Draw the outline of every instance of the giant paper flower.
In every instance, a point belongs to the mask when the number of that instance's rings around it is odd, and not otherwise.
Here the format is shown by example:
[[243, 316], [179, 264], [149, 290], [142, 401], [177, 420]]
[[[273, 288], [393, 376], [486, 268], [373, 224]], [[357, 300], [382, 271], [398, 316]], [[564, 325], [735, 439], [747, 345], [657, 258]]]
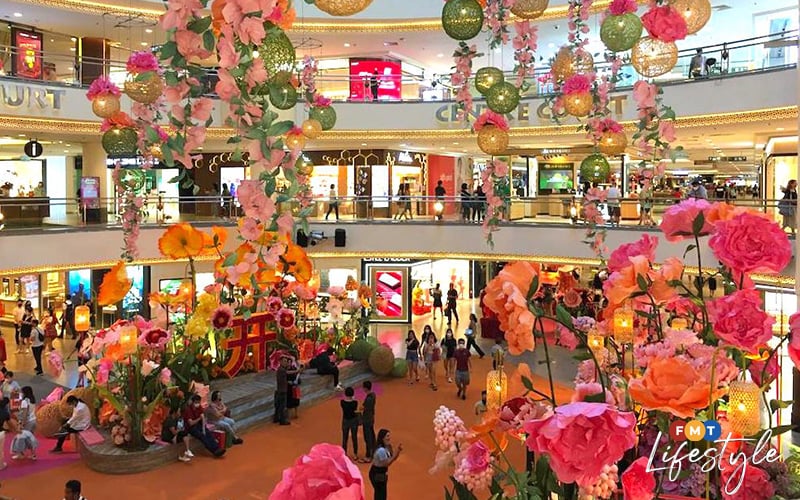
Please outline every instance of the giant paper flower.
[[740, 290], [712, 301], [708, 306], [710, 320], [713, 324], [714, 332], [725, 344], [731, 345], [751, 354], [757, 353], [760, 347], [765, 346], [772, 336], [772, 329], [775, 319], [761, 309], [762, 300], [758, 291], [750, 289]]
[[767, 222], [761, 217], [748, 212], [743, 212], [728, 220], [719, 221], [715, 225], [715, 232], [709, 240], [709, 245], [717, 258], [725, 265], [734, 270], [743, 273], [761, 272], [766, 273], [777, 273], [782, 271], [789, 263], [792, 257], [791, 245], [785, 232], [775, 222]]
[[656, 486], [656, 481], [653, 472], [648, 469], [648, 457], [639, 457], [622, 475], [621, 481], [625, 500], [653, 500]]
[[98, 305], [102, 307], [108, 305], [115, 304], [121, 301], [129, 291], [132, 285], [132, 281], [128, 278], [124, 261], [119, 261], [104, 275], [98, 296]]
[[623, 457], [624, 453], [634, 445], [636, 440], [634, 430], [636, 423], [635, 414], [628, 412], [621, 412], [612, 406], [604, 403], [575, 402], [559, 406], [554, 409], [553, 413], [543, 418], [526, 422], [523, 427], [528, 435], [526, 442], [529, 449], [536, 453], [546, 453], [550, 459], [550, 465], [559, 480], [566, 483], [576, 482], [582, 486], [591, 486], [603, 471], [604, 467], [616, 463]]
[[527, 262], [514, 262], [505, 266], [496, 277], [487, 284], [483, 301], [484, 305], [495, 313], [500, 323], [500, 329], [505, 332], [505, 337], [509, 344], [509, 352], [514, 355], [518, 355], [527, 350], [533, 350], [534, 344], [532, 329], [535, 318], [528, 308], [527, 297], [534, 278], [538, 279], [540, 271], [540, 264]]
[[205, 239], [203, 233], [187, 223], [181, 223], [170, 226], [158, 240], [159, 251], [166, 257], [176, 260], [196, 257], [203, 251]]
[[679, 418], [693, 418], [697, 411], [708, 407], [710, 400], [716, 400], [724, 394], [724, 390], [718, 388], [710, 395], [710, 383], [686, 360], [679, 358], [653, 359], [642, 377], [631, 380], [629, 390], [631, 398], [647, 410], [655, 410], [667, 412]]
[[686, 38], [688, 31], [686, 21], [679, 11], [668, 5], [662, 6], [654, 6], [641, 17], [642, 23], [652, 38], [653, 37], [667, 43], [674, 42]]
[[281, 480], [270, 495], [268, 500], [364, 500], [364, 483], [361, 473], [358, 468], [347, 456], [343, 449], [339, 446], [326, 443], [321, 443], [313, 446], [308, 454], [299, 457], [293, 466], [284, 470]]
[[665, 212], [660, 227], [668, 242], [675, 242], [694, 237], [694, 223], [701, 214], [705, 220], [697, 236], [704, 236], [709, 234], [713, 231], [713, 226], [707, 215], [712, 206], [707, 200], [690, 198], [676, 205], [670, 206]]
[[291, 274], [299, 283], [307, 283], [312, 277], [313, 269], [313, 265], [303, 248], [293, 243], [289, 242], [285, 253], [280, 259], [280, 270], [285, 274]]
[[622, 244], [612, 252], [607, 265], [609, 272], [615, 272], [632, 265], [630, 258], [637, 256], [643, 256], [650, 262], [654, 262], [656, 258], [656, 250], [658, 246], [658, 239], [645, 233], [640, 239], [635, 242]]

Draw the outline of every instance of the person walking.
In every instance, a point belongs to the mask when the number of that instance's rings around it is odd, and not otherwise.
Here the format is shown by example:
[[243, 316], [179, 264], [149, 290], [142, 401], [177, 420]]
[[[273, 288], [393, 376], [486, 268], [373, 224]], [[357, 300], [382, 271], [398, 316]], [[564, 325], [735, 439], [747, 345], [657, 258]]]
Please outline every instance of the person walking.
[[336, 220], [338, 223], [339, 219], [339, 208], [338, 195], [335, 184], [331, 184], [329, 194], [329, 203], [328, 210], [325, 216], [326, 222], [331, 212], [335, 212]]
[[436, 284], [433, 290], [431, 290], [431, 294], [433, 301], [432, 311], [433, 313], [433, 319], [436, 320], [436, 310], [439, 309], [440, 316], [444, 316], [443, 307], [443, 303], [442, 298], [443, 294], [439, 283]]
[[400, 183], [395, 197], [396, 199], [396, 209], [394, 217], [393, 215], [393, 220], [400, 220], [405, 214], [405, 203], [404, 199], [405, 189], [406, 183]]
[[616, 225], [617, 227], [620, 225], [621, 211], [620, 198], [621, 200], [621, 193], [615, 181], [612, 183], [607, 192], [607, 203], [610, 220], [610, 225], [612, 226]]
[[793, 179], [788, 182], [786, 188], [782, 189], [783, 197], [778, 205], [779, 209], [779, 213], [783, 216], [782, 228], [785, 231], [788, 227], [793, 235], [796, 231], [796, 211], [798, 194], [797, 193], [797, 181]]
[[445, 313], [448, 319], [448, 326], [450, 326], [452, 317], [454, 317], [457, 325], [459, 321], [459, 317], [457, 307], [458, 292], [455, 288], [455, 283], [451, 282], [449, 288], [447, 292], [447, 307]]
[[457, 396], [466, 401], [466, 391], [470, 381], [471, 362], [470, 358], [471, 356], [464, 339], [458, 339], [458, 346], [454, 353], [453, 357], [455, 364], [455, 377], [456, 385], [458, 389]]
[[705, 67], [705, 60], [702, 48], [697, 48], [695, 56], [694, 55], [690, 61], [689, 70], [689, 78], [693, 79], [697, 79], [703, 76], [703, 72]]
[[398, 444], [395, 451], [391, 443], [391, 434], [389, 430], [385, 429], [381, 429], [378, 433], [376, 444], [376, 448], [368, 475], [371, 484], [374, 490], [374, 500], [387, 500], [388, 474], [388, 469], [399, 457], [403, 449], [402, 443]]
[[33, 321], [35, 318], [34, 312], [30, 301], [26, 301], [24, 305], [24, 312], [21, 323], [20, 334], [21, 353], [28, 352], [28, 347], [30, 344], [30, 339], [33, 326]]
[[419, 374], [418, 370], [419, 358], [419, 352], [420, 344], [415, 334], [414, 330], [409, 330], [407, 335], [406, 344], [406, 353], [405, 357], [408, 367], [408, 384], [413, 386], [413, 383], [419, 381]]
[[429, 335], [423, 347], [423, 358], [425, 362], [427, 372], [429, 381], [429, 387], [434, 391], [438, 391], [437, 382], [437, 365], [441, 357], [441, 352], [440, 348], [436, 343], [436, 339], [434, 335]]
[[707, 200], [708, 198], [707, 190], [706, 189], [699, 180], [694, 180], [691, 184], [691, 188], [686, 195], [687, 199], [690, 198]]
[[358, 407], [358, 403], [354, 398], [355, 392], [353, 388], [349, 386], [344, 389], [344, 399], [340, 401], [342, 413], [342, 447], [347, 455], [347, 446], [348, 436], [351, 436], [353, 450], [352, 461], [358, 461], [358, 436], [357, 438], [359, 424]]
[[473, 196], [472, 213], [472, 220], [478, 222], [482, 222], [485, 213], [486, 195], [483, 190], [482, 185], [479, 185], [476, 189]]
[[35, 375], [43, 375], [42, 360], [42, 354], [44, 349], [45, 333], [39, 325], [39, 320], [33, 317], [32, 324], [32, 328], [30, 342], [31, 347], [35, 363]]
[[362, 387], [366, 393], [362, 405], [361, 417], [362, 423], [362, 432], [366, 449], [365, 456], [363, 463], [370, 462], [376, 446], [376, 438], [374, 426], [375, 422], [376, 396], [372, 389], [372, 382], [367, 380], [362, 383]]
[[470, 221], [471, 217], [472, 207], [472, 197], [467, 183], [462, 183], [460, 194], [459, 192], [461, 207], [461, 216], [463, 221]]
[[223, 219], [227, 218], [231, 216], [232, 206], [232, 195], [227, 183], [223, 183], [221, 195], [222, 199], [222, 217]]
[[49, 352], [55, 349], [53, 345], [54, 339], [58, 337], [57, 326], [57, 321], [54, 310], [51, 306], [47, 311], [43, 319], [42, 326], [45, 336], [45, 350]]
[[454, 354], [457, 347], [457, 343], [452, 329], [448, 328], [444, 336], [441, 341], [441, 345], [445, 355], [445, 374], [448, 383], [452, 383], [454, 374], [455, 364]]
[[439, 180], [434, 190], [435, 199], [436, 203], [441, 204], [442, 209], [441, 211], [435, 210], [435, 220], [442, 220], [443, 216], [444, 207], [446, 192], [446, 190], [443, 185], [443, 181]]
[[21, 353], [22, 351], [20, 340], [20, 334], [22, 325], [22, 321], [25, 314], [24, 302], [22, 300], [18, 300], [12, 312], [13, 316], [15, 331], [15, 335], [16, 353]]
[[406, 218], [406, 220], [413, 219], [412, 205], [411, 196], [411, 188], [410, 183], [405, 183], [403, 193], [401, 197], [403, 209], [403, 214]]
[[472, 312], [469, 317], [469, 324], [465, 332], [465, 336], [467, 340], [466, 345], [467, 350], [468, 350], [474, 347], [480, 358], [483, 358], [485, 354], [484, 352], [477, 343], [475, 339], [478, 327], [478, 320], [477, 316]]
[[653, 196], [653, 190], [651, 186], [645, 186], [640, 193], [640, 218], [639, 225], [643, 225], [650, 226], [655, 225], [652, 218]]

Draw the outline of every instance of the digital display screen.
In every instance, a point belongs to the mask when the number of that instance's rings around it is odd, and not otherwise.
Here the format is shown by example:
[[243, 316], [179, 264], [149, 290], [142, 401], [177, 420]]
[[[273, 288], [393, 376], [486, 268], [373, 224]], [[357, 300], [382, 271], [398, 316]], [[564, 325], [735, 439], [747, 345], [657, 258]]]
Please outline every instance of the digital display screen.
[[402, 63], [398, 61], [371, 59], [350, 59], [350, 99], [358, 101], [373, 101], [377, 100], [400, 101], [402, 93]]
[[13, 28], [14, 45], [16, 48], [16, 53], [14, 57], [13, 71], [15, 75], [26, 78], [37, 79], [42, 79], [42, 35], [37, 33]]
[[399, 271], [375, 271], [375, 288], [376, 292], [375, 303], [379, 316], [390, 318], [402, 318], [404, 315], [404, 308], [403, 291], [405, 286], [403, 273]]
[[140, 312], [142, 307], [144, 298], [146, 293], [144, 289], [144, 267], [139, 264], [134, 266], [126, 266], [127, 277], [131, 280], [132, 284], [130, 289], [123, 299], [122, 304], [122, 308], [124, 312]]
[[573, 185], [572, 170], [539, 170], [539, 190], [555, 190], [572, 189]]
[[74, 305], [80, 305], [88, 301], [91, 293], [91, 270], [87, 269], [77, 270], [68, 271], [67, 276], [67, 282], [68, 292]]

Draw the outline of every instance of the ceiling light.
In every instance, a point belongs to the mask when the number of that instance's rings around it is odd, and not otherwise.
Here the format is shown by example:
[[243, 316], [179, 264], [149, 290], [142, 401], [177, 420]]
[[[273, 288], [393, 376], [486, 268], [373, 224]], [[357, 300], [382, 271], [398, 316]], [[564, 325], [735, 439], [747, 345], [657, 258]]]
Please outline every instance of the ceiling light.
[[140, 45], [144, 47], [148, 46], [148, 42], [147, 42], [144, 41], [140, 43]]
[[351, 47], [351, 44], [346, 42], [343, 45], [348, 48]]
[[366, 146], [369, 144], [365, 143], [361, 143], [361, 146]]
[[453, 145], [459, 145], [459, 142], [453, 142]]
[[398, 146], [403, 147], [407, 147], [407, 144], [403, 143], [402, 143]]
[[763, 149], [765, 146], [765, 144], [761, 143], [755, 145], [755, 148], [759, 149]]
[[50, 42], [53, 43], [56, 41], [54, 39], [50, 39]]
[[77, 38], [75, 37], [71, 37], [70, 41], [71, 40], [73, 42], [77, 42]]
[[72, 52], [76, 51], [76, 48], [75, 47], [70, 47], [70, 51], [74, 51]]
[[18, 12], [14, 12], [13, 15], [13, 17], [19, 18], [23, 17], [23, 14]]
[[63, 150], [64, 153], [68, 153], [70, 151], [68, 150]]
[[438, 52], [437, 57], [440, 58], [444, 57], [444, 54], [443, 53], [439, 53]]
[[153, 30], [149, 28], [146, 28], [144, 32], [149, 34], [153, 33]]
[[445, 148], [444, 147], [440, 147], [440, 150], [444, 150]]
[[778, 127], [777, 126], [776, 131], [783, 131], [786, 129], [783, 127]]

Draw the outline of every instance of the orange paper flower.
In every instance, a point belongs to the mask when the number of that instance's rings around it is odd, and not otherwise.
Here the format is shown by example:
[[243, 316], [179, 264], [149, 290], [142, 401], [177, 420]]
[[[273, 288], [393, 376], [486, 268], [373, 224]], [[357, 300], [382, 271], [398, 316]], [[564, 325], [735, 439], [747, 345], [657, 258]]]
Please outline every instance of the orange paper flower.
[[115, 304], [123, 299], [130, 289], [132, 285], [132, 281], [127, 276], [125, 264], [122, 260], [115, 265], [104, 276], [101, 284], [98, 299], [98, 303], [101, 307], [106, 305]]
[[164, 256], [176, 260], [196, 257], [203, 251], [205, 239], [203, 233], [187, 223], [180, 223], [172, 226], [162, 235], [158, 242], [159, 249]]
[[226, 0], [214, 0], [211, 5], [212, 21], [212, 30], [215, 36], [219, 37], [222, 28], [225, 23], [225, 20], [223, 14], [223, 10], [227, 2]]
[[204, 255], [216, 255], [222, 252], [226, 243], [228, 234], [225, 228], [217, 226], [212, 226], [211, 233], [203, 233], [204, 243], [204, 249], [202, 253]]
[[305, 284], [312, 278], [313, 269], [313, 265], [306, 253], [300, 246], [290, 242], [288, 243], [286, 252], [281, 258], [280, 264], [282, 267], [281, 271], [285, 274], [290, 274], [299, 282]]

